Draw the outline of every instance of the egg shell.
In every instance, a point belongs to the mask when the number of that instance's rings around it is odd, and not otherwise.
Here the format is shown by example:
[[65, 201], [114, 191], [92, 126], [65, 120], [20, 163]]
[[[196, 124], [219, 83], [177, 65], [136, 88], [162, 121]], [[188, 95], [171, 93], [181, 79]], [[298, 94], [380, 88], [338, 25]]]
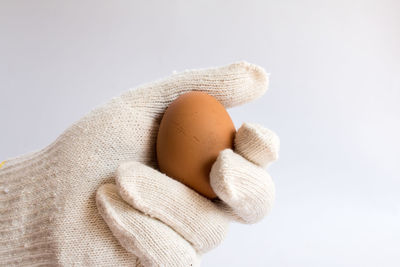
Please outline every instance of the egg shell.
[[171, 103], [165, 112], [161, 121], [157, 138], [156, 148], [158, 165], [161, 172], [181, 182], [206, 197], [212, 199], [217, 197], [210, 184], [209, 174], [212, 166], [218, 156], [219, 152], [227, 148], [233, 149], [233, 142], [236, 131], [232, 120], [223, 105], [215, 98], [203, 92], [193, 91], [179, 96], [176, 100]]

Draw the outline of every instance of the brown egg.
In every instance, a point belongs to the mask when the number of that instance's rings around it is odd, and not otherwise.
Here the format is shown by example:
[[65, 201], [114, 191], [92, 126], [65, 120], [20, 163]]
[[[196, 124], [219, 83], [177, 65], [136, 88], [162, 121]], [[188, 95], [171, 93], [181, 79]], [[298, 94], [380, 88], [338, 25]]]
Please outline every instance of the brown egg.
[[217, 197], [210, 185], [209, 178], [210, 170], [220, 151], [229, 148], [233, 148], [233, 141], [236, 131], [233, 123], [228, 113], [219, 101], [206, 93], [193, 91], [182, 95], [170, 104], [163, 116], [160, 126], [157, 139], [157, 158], [160, 171], [173, 178], [181, 182], [206, 197], [211, 199]]

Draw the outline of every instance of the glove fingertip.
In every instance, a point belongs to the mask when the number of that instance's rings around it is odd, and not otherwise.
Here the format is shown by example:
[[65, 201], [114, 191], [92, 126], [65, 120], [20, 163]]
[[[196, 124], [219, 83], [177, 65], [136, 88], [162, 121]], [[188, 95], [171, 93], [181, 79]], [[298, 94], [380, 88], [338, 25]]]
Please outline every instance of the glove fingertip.
[[234, 140], [235, 152], [236, 152], [248, 160], [260, 166], [266, 166], [270, 163], [277, 160], [279, 156], [280, 140], [277, 134], [271, 130], [264, 127], [258, 124], [254, 123], [243, 123], [243, 125], [239, 128], [237, 132]]
[[210, 173], [210, 182], [213, 189], [220, 199], [228, 205], [230, 211], [240, 217], [237, 221], [248, 224], [255, 223], [261, 220], [271, 209], [274, 202], [275, 194], [275, 186], [269, 174], [262, 168], [250, 162], [238, 154], [227, 148], [221, 152], [213, 166]]

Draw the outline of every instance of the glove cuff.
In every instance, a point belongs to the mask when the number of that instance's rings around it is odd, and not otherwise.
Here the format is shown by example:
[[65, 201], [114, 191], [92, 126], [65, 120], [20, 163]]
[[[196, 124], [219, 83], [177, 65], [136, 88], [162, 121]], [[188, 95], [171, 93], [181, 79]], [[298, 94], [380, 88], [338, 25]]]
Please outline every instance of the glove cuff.
[[0, 171], [0, 262], [6, 266], [21, 265], [56, 264], [55, 254], [51, 250], [53, 241], [51, 237], [51, 232], [54, 215], [59, 212], [56, 190], [57, 185], [54, 178], [55, 174], [54, 168], [50, 167], [54, 158], [52, 147], [48, 148], [5, 161]]

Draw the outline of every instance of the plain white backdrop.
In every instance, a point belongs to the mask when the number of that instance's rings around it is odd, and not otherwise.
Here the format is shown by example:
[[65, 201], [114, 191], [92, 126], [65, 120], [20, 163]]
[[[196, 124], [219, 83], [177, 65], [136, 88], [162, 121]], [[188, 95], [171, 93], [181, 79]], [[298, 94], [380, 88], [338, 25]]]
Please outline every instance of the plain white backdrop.
[[242, 60], [261, 65], [271, 74], [270, 88], [264, 97], [248, 105], [229, 110], [237, 128], [245, 121], [258, 122], [278, 133], [281, 139], [280, 160], [268, 168], [276, 183], [277, 197], [273, 211], [260, 223], [252, 225], [233, 224], [226, 240], [216, 249], [205, 255], [202, 266], [400, 266], [400, 2], [395, 0], [268, 1], [41, 1], [0, 0], [0, 161], [42, 148], [50, 143], [70, 125], [92, 109], [131, 87], [167, 76], [173, 71], [223, 65]]

